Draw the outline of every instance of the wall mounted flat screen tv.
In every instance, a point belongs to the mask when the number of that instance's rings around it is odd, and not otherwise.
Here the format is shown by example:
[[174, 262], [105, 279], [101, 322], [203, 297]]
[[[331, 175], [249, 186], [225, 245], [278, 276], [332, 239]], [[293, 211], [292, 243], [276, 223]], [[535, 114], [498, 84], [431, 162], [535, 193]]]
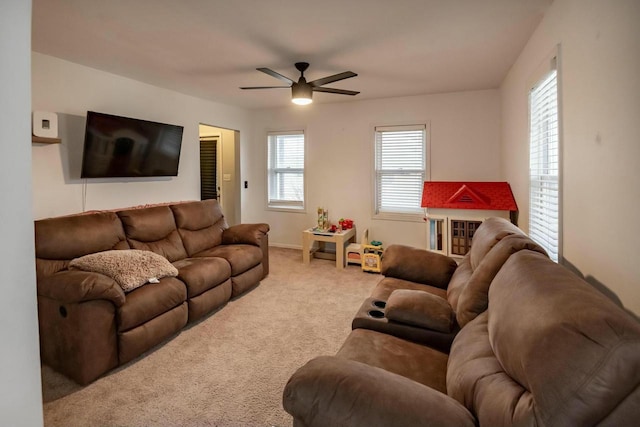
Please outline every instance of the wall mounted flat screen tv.
[[183, 131], [183, 126], [166, 124], [88, 111], [86, 124], [81, 178], [140, 177], [177, 176]]

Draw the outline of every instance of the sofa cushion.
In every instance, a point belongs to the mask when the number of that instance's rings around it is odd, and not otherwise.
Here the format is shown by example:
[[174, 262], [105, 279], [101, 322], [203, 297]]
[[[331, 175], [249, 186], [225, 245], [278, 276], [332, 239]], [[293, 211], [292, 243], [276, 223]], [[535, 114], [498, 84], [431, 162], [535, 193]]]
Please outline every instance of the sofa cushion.
[[178, 278], [186, 284], [188, 298], [192, 298], [204, 292], [221, 284], [230, 278], [231, 274], [231, 268], [228, 262], [224, 258], [204, 257], [199, 258], [188, 258], [174, 262], [174, 266], [178, 269]]
[[92, 253], [115, 249], [129, 249], [121, 222], [114, 212], [100, 212], [96, 213], [53, 218], [35, 221], [35, 245], [37, 274], [39, 279], [67, 268], [69, 260]]
[[499, 426], [513, 425], [511, 417], [514, 412], [521, 413], [531, 411], [532, 395], [505, 373], [500, 363], [496, 358], [490, 342], [487, 328], [488, 320], [488, 313], [484, 312], [463, 328], [455, 338], [450, 351], [447, 372], [447, 394], [461, 403], [481, 420], [480, 425]]
[[196, 254], [221, 244], [223, 231], [228, 228], [227, 224], [217, 200], [211, 200], [188, 202], [177, 204], [171, 206], [179, 232], [187, 252], [190, 257]]
[[453, 326], [453, 313], [449, 304], [446, 299], [421, 290], [413, 290], [399, 289], [392, 292], [386, 304], [385, 314], [389, 320], [408, 324], [447, 333], [452, 331]]
[[127, 294], [127, 300], [125, 304], [119, 308], [117, 312], [118, 332], [124, 332], [136, 327], [182, 304], [187, 298], [185, 285], [181, 281], [174, 277], [168, 277], [163, 279], [158, 283], [151, 286], [145, 286], [138, 288]]
[[177, 276], [178, 270], [165, 258], [152, 252], [139, 250], [112, 250], [87, 255], [70, 261], [69, 268], [100, 273], [112, 278], [122, 287], [123, 291], [128, 292], [153, 280], [169, 276]]
[[389, 277], [385, 277], [375, 287], [371, 294], [371, 298], [378, 299], [378, 300], [387, 301], [392, 292], [398, 289], [407, 289], [424, 291], [443, 298], [446, 298], [447, 291], [440, 288], [399, 279]]
[[259, 247], [251, 245], [239, 244], [233, 245], [220, 245], [199, 253], [195, 254], [195, 257], [215, 257], [224, 258], [231, 265], [231, 275], [236, 276], [243, 273], [261, 263], [262, 259], [262, 252]]
[[167, 311], [137, 327], [124, 332], [118, 331], [118, 357], [121, 365], [135, 358], [178, 332], [187, 324], [188, 318], [188, 310], [187, 303], [184, 302], [178, 306], [168, 311]]
[[482, 261], [470, 276], [466, 284], [461, 290], [457, 303], [456, 309], [456, 313], [458, 324], [462, 327], [472, 320], [479, 314], [486, 310], [488, 303], [488, 296], [489, 288], [494, 278], [507, 259], [513, 254], [524, 249], [536, 251], [546, 256], [545, 250], [527, 236], [523, 234], [514, 234], [506, 236], [497, 243], [485, 256]]
[[354, 329], [349, 335], [336, 356], [356, 361], [380, 368], [400, 375], [435, 389], [446, 394], [445, 378], [448, 356], [444, 353], [422, 345], [401, 339], [391, 335], [365, 329]]
[[457, 310], [457, 306], [460, 294], [467, 284], [473, 272], [471, 266], [469, 253], [467, 253], [460, 262], [449, 283], [447, 290], [446, 297], [454, 312]]
[[492, 217], [486, 219], [480, 226], [475, 233], [472, 240], [472, 245], [469, 251], [470, 259], [472, 270], [477, 268], [484, 257], [501, 239], [508, 235], [514, 234], [525, 235], [518, 227], [503, 218], [497, 217]]
[[154, 252], [163, 256], [172, 262], [187, 257], [187, 253], [177, 230], [173, 214], [169, 206], [156, 206], [145, 208], [119, 211], [118, 215], [122, 221], [127, 239], [131, 248], [150, 251]]
[[221, 307], [231, 299], [232, 289], [231, 279], [227, 279], [225, 282], [196, 296], [188, 298], [188, 320], [191, 322], [199, 319]]

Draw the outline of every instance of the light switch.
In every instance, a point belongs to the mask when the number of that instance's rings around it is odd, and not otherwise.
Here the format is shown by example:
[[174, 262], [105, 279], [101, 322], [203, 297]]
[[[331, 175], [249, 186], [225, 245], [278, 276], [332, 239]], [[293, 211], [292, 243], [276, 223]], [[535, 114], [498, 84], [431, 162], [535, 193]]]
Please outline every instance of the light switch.
[[223, 181], [231, 181], [231, 174], [223, 174]]

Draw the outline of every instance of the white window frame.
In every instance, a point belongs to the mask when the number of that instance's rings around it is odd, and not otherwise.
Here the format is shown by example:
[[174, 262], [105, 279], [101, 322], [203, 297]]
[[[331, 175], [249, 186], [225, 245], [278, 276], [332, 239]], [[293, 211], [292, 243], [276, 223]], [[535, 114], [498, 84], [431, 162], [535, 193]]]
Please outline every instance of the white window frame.
[[[429, 180], [429, 162], [430, 158], [429, 143], [429, 126], [427, 122], [423, 124], [374, 126], [373, 173], [372, 179], [373, 181], [373, 218], [375, 219], [422, 222], [424, 217], [424, 210], [420, 205], [422, 193], [423, 182]], [[403, 171], [397, 170], [399, 174], [412, 173], [421, 173], [421, 177], [417, 197], [418, 204], [414, 210], [409, 210], [397, 209], [399, 210], [381, 209], [380, 206], [379, 195], [380, 177], [385, 174], [389, 175], [394, 171], [379, 169], [380, 164], [379, 139], [379, 132], [410, 131], [412, 130], [422, 130], [424, 133], [422, 159], [422, 168]]]
[[562, 165], [560, 79], [558, 63], [559, 49], [556, 49], [537, 74], [537, 81], [530, 88], [528, 104], [529, 126], [529, 218], [528, 231], [531, 238], [543, 247], [555, 262], [562, 262]]
[[[306, 190], [306, 155], [307, 139], [304, 130], [293, 130], [291, 131], [271, 131], [267, 132], [267, 153], [266, 204], [268, 210], [295, 212], [305, 213], [307, 191]], [[274, 167], [276, 153], [273, 152], [273, 145], [278, 137], [289, 135], [302, 135], [303, 139], [303, 168], [286, 168], [284, 171]], [[279, 173], [285, 174], [290, 172], [297, 173], [302, 173], [302, 198], [299, 200], [280, 200], [272, 197], [274, 181]]]

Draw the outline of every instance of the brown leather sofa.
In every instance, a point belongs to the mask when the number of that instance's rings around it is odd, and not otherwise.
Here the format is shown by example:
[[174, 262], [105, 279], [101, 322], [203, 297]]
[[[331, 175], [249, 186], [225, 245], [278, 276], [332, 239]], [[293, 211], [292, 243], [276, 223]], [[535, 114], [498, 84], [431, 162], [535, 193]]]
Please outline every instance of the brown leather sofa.
[[[486, 219], [475, 233], [471, 249], [458, 264], [454, 259], [443, 255], [402, 245], [392, 245], [385, 251], [381, 268], [384, 277], [373, 290], [370, 297], [361, 306], [352, 322], [352, 329], [361, 328], [375, 330], [427, 345], [447, 353], [459, 329], [487, 309], [487, 295], [492, 280], [509, 256], [523, 249], [536, 251], [546, 256], [545, 250], [532, 240], [517, 227], [505, 219], [494, 217]], [[391, 295], [401, 298], [392, 298], [387, 308]], [[401, 296], [399, 290], [405, 290]]]
[[[133, 359], [177, 333], [188, 323], [195, 321], [220, 308], [228, 301], [255, 286], [269, 271], [267, 224], [244, 224], [228, 227], [217, 201], [206, 200], [115, 211], [104, 211], [35, 221], [35, 241], [41, 358], [43, 362], [81, 384], [87, 384], [106, 372]], [[127, 292], [112, 278], [99, 273], [68, 268], [71, 261], [89, 254], [126, 249], [150, 251], [163, 256], [177, 268], [177, 277], [162, 277], [158, 283], [147, 284]]]
[[[573, 273], [550, 260], [545, 254], [527, 247], [516, 250], [521, 244], [503, 243], [506, 239], [527, 240], [519, 233], [502, 236], [490, 247], [480, 248], [483, 234], [474, 236], [475, 253], [455, 269], [447, 291], [436, 291], [442, 300], [449, 302], [460, 327], [448, 352], [429, 344], [428, 338], [419, 342], [397, 336], [383, 328], [355, 328], [336, 355], [315, 358], [295, 372], [284, 389], [283, 406], [293, 416], [294, 426], [532, 426], [634, 426], [640, 418], [640, 324], [620, 307]], [[463, 309], [465, 304], [474, 310]]]

